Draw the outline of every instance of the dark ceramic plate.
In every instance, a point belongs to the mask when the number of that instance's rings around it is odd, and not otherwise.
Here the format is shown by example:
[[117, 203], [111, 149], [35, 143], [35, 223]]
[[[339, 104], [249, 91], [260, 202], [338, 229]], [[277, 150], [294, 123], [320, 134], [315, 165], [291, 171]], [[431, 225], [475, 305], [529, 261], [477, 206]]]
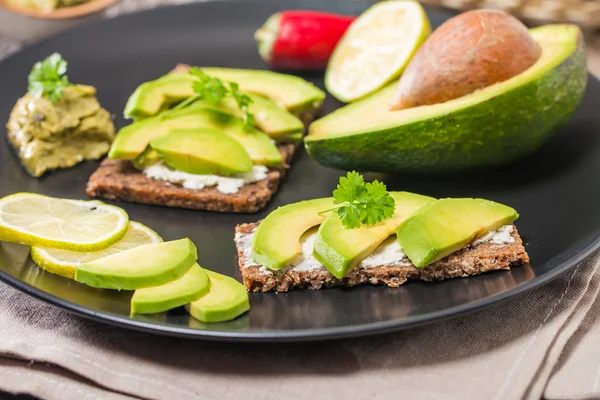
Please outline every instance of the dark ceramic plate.
[[[129, 318], [129, 293], [93, 289], [43, 271], [32, 263], [24, 246], [3, 243], [0, 248], [0, 279], [17, 288], [48, 302], [93, 319], [150, 332], [206, 339], [260, 341], [306, 340], [364, 335], [405, 328], [463, 314], [517, 295], [547, 282], [573, 267], [599, 246], [600, 225], [600, 115], [597, 110], [600, 83], [592, 77], [583, 103], [569, 124], [535, 155], [519, 163], [489, 173], [430, 177], [372, 175], [384, 180], [392, 190], [407, 190], [434, 196], [474, 196], [492, 199], [515, 207], [521, 214], [518, 225], [532, 260], [532, 265], [482, 276], [431, 284], [411, 283], [399, 288], [371, 287], [291, 292], [287, 294], [251, 294], [252, 311], [234, 322], [206, 325], [192, 319], [181, 309], [162, 314]], [[90, 84], [98, 87], [100, 103], [120, 116], [128, 96], [139, 83], [159, 76], [179, 62], [194, 64], [264, 69], [251, 35], [273, 11], [295, 8], [321, 9], [355, 15], [367, 7], [367, 2], [337, 1], [273, 1], [215, 2], [160, 9], [84, 26], [37, 44], [0, 63], [0, 121], [6, 121], [14, 102], [25, 92], [27, 75], [33, 63], [55, 51], [61, 52], [70, 63], [69, 75], [72, 81]], [[122, 203], [133, 219], [153, 227], [167, 240], [188, 236], [198, 245], [200, 264], [225, 274], [238, 276], [233, 234], [235, 224], [258, 220], [278, 206], [305, 199], [330, 195], [342, 172], [322, 167], [301, 152], [278, 194], [266, 210], [256, 215], [240, 215], [190, 211]], [[26, 174], [4, 140], [0, 148], [0, 196], [22, 191], [72, 198], [86, 198], [85, 184], [97, 164], [91, 161], [73, 169], [53, 173], [42, 179], [34, 179]], [[437, 25], [449, 15], [430, 11], [431, 22]], [[327, 113], [341, 105], [329, 97], [322, 113]], [[322, 87], [322, 74], [304, 75]], [[121, 127], [125, 122], [119, 116], [116, 121]]]

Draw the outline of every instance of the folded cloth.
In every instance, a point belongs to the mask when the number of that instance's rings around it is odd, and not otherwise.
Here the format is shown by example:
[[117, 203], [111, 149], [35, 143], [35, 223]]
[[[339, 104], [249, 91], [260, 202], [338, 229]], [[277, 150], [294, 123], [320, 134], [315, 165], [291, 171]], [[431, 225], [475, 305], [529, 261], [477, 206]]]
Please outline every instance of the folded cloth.
[[[130, 331], [90, 321], [43, 303], [2, 284], [0, 290], [0, 355], [54, 365], [63, 385], [80, 389], [83, 381], [94, 391], [101, 387], [108, 393], [115, 392], [146, 399], [266, 399], [275, 396], [279, 399], [332, 399], [394, 398], [401, 394], [406, 398], [459, 399], [474, 398], [497, 399], [578, 398], [600, 395], [592, 372], [578, 387], [566, 375], [585, 366], [597, 370], [600, 357], [581, 356], [580, 365], [561, 360], [563, 354], [577, 355], [579, 332], [598, 299], [600, 252], [578, 267], [543, 287], [511, 300], [474, 314], [424, 327], [381, 336], [314, 343], [269, 345], [223, 344], [164, 337]], [[30, 378], [16, 376], [6, 382], [0, 382], [0, 389], [32, 393], [25, 384]], [[64, 370], [77, 374], [77, 378], [63, 379]], [[42, 398], [54, 398], [42, 393]]]
[[74, 374], [52, 365], [37, 363], [29, 363], [24, 361], [0, 357], [0, 376], [2, 380], [2, 388], [15, 393], [27, 393], [42, 398], [54, 400], [121, 400], [134, 399], [132, 397], [112, 392], [108, 392], [95, 385], [87, 383], [83, 379], [74, 378]]
[[[157, 336], [117, 328], [84, 319], [39, 301], [0, 283], [0, 390], [16, 393], [26, 393], [45, 399], [167, 399], [222, 400], [246, 398], [259, 399], [386, 399], [390, 398], [427, 399], [587, 399], [600, 397], [600, 297], [600, 253], [596, 253], [578, 267], [543, 287], [506, 302], [467, 316], [397, 333], [367, 338], [296, 344], [262, 345], [212, 343]], [[110, 16], [160, 4], [182, 2], [186, 0], [125, 0], [106, 12]], [[20, 46], [3, 35], [0, 26], [0, 58]], [[600, 74], [600, 52], [591, 48], [590, 69]]]

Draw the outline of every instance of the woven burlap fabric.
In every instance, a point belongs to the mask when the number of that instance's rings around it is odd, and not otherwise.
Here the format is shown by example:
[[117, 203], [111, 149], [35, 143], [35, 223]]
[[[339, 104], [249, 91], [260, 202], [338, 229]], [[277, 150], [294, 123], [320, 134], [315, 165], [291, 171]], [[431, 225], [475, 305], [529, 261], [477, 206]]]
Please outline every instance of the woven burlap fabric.
[[[600, 326], [599, 273], [600, 255], [597, 254], [575, 269], [547, 285], [518, 298], [464, 317], [398, 333], [375, 337], [315, 343], [270, 345], [222, 344], [155, 336], [108, 326], [75, 316], [0, 284], [0, 389], [11, 392], [28, 393], [44, 399], [123, 399], [127, 398], [224, 400], [233, 399], [389, 399], [393, 398], [430, 399], [577, 399], [600, 397]], [[180, 3], [184, 1], [126, 1], [105, 12], [109, 16], [166, 3]], [[0, 57], [20, 47], [9, 35], [10, 29], [3, 26], [0, 32]], [[600, 72], [599, 53], [591, 46], [590, 51], [591, 70]]]

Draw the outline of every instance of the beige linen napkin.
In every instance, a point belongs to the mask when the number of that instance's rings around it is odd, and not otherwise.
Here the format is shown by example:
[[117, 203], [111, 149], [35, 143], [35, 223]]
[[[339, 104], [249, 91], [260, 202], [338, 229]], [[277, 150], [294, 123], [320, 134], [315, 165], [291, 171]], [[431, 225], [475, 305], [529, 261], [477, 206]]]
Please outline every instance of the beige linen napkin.
[[[261, 399], [361, 399], [367, 398], [386, 399], [401, 396], [411, 399], [497, 399], [540, 398], [567, 342], [578, 329], [598, 294], [600, 255], [596, 254], [577, 268], [544, 287], [513, 300], [468, 316], [424, 327], [382, 336], [315, 343], [264, 345], [212, 343], [156, 336], [120, 329], [86, 320], [35, 300], [5, 285], [0, 285], [0, 353], [9, 357], [53, 363], [59, 375], [64, 369], [80, 376], [79, 380], [56, 375], [66, 387], [86, 385], [91, 392], [99, 388], [147, 399], [199, 399], [222, 400], [246, 398]], [[572, 398], [583, 398], [587, 394], [597, 394], [593, 382], [577, 387], [560, 373], [551, 378], [546, 396], [560, 398], [568, 389]], [[25, 384], [19, 386], [19, 381], [28, 381], [27, 377], [15, 377], [0, 384], [3, 390], [31, 392]], [[600, 359], [583, 356], [582, 364], [572, 365], [573, 370], [592, 365], [597, 369]], [[51, 392], [41, 397], [53, 399]]]
[[[424, 327], [382, 336], [314, 343], [262, 345], [212, 343], [156, 336], [117, 328], [87, 320], [41, 302], [0, 283], [0, 390], [16, 393], [28, 393], [44, 399], [70, 400], [74, 399], [105, 400], [132, 398], [198, 400], [259, 399], [386, 399], [393, 398], [422, 399], [549, 399], [584, 399], [600, 397], [600, 300], [598, 296], [600, 288], [600, 252], [576, 268], [547, 285], [513, 300], [467, 316]], [[186, 0], [126, 0], [106, 13], [110, 16], [140, 8]], [[600, 74], [600, 46], [593, 45], [590, 54], [591, 70]], [[16, 45], [0, 34], [0, 58]]]

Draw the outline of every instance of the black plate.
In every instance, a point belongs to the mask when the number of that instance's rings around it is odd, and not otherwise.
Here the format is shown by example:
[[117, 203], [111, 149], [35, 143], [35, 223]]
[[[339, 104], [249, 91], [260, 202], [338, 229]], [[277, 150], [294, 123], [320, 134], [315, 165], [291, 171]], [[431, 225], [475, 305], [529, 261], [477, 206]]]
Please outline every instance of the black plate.
[[[355, 336], [400, 329], [462, 314], [517, 295], [551, 280], [580, 262], [599, 246], [600, 221], [600, 115], [597, 110], [600, 83], [592, 77], [584, 101], [569, 124], [535, 155], [517, 164], [488, 173], [434, 177], [369, 175], [384, 180], [391, 189], [412, 191], [433, 196], [474, 196], [492, 199], [515, 207], [521, 214], [518, 226], [533, 261], [531, 265], [505, 272], [432, 284], [411, 283], [397, 289], [374, 287], [291, 292], [287, 294], [251, 294], [251, 313], [229, 323], [204, 325], [188, 317], [184, 310], [129, 319], [129, 293], [93, 289], [43, 271], [29, 261], [27, 249], [20, 245], [2, 244], [0, 250], [0, 279], [38, 298], [88, 317], [126, 327], [170, 335], [228, 340], [275, 341]], [[265, 68], [257, 53], [251, 34], [274, 11], [295, 8], [322, 9], [356, 15], [368, 6], [367, 2], [335, 1], [278, 1], [213, 2], [161, 9], [87, 25], [42, 42], [0, 63], [1, 96], [0, 101], [0, 121], [6, 121], [13, 104], [26, 91], [26, 77], [33, 63], [55, 51], [61, 52], [70, 63], [69, 75], [72, 81], [94, 85], [98, 88], [100, 103], [120, 116], [128, 96], [139, 83], [159, 76], [179, 62], [195, 64], [250, 68]], [[303, 152], [298, 157], [280, 192], [266, 210], [256, 215], [243, 215], [188, 211], [123, 203], [132, 218], [153, 227], [167, 240], [190, 236], [198, 246], [201, 265], [229, 275], [238, 276], [233, 238], [234, 225], [262, 218], [277, 206], [305, 199], [330, 195], [342, 172], [321, 167]], [[0, 148], [0, 196], [26, 191], [71, 198], [86, 198], [85, 184], [97, 164], [88, 162], [73, 169], [54, 173], [42, 179], [31, 178], [22, 169], [5, 141]], [[431, 22], [436, 26], [449, 15], [430, 11]], [[330, 112], [341, 104], [328, 97], [322, 113]], [[314, 74], [304, 76], [322, 87], [322, 75]], [[118, 116], [117, 125], [126, 123]]]

